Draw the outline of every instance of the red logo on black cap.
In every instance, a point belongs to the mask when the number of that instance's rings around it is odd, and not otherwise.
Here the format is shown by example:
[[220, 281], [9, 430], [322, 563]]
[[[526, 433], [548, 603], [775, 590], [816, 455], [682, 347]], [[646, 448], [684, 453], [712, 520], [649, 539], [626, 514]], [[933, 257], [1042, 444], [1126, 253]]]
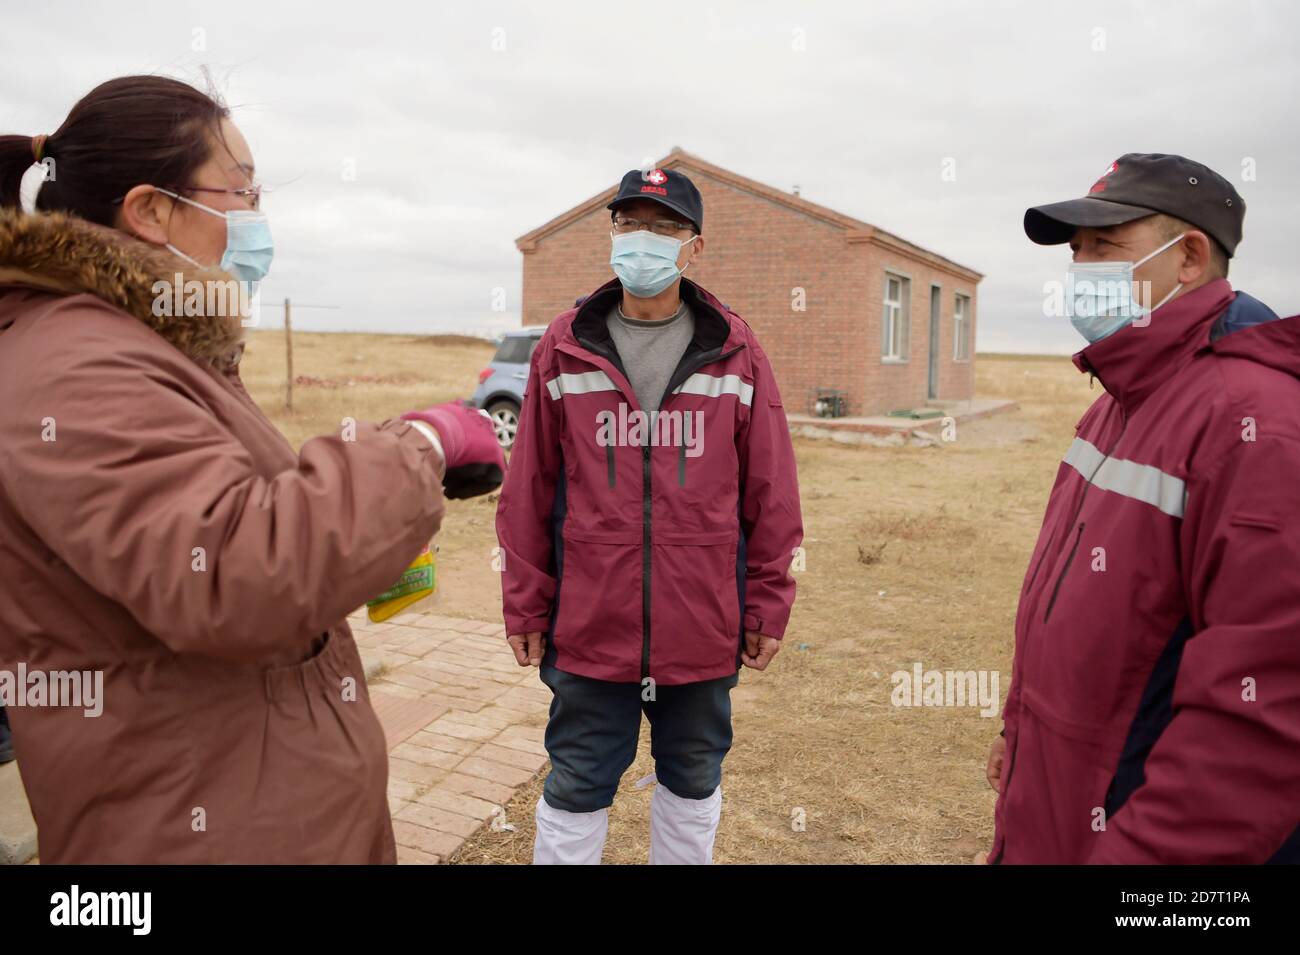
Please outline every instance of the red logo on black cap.
[[655, 169], [646, 175], [646, 181], [656, 185], [661, 185], [667, 181], [667, 175], [660, 169]]
[[1090, 189], [1088, 193], [1094, 193], [1104, 191], [1106, 187], [1105, 178], [1117, 170], [1118, 166], [1118, 161], [1114, 161]]

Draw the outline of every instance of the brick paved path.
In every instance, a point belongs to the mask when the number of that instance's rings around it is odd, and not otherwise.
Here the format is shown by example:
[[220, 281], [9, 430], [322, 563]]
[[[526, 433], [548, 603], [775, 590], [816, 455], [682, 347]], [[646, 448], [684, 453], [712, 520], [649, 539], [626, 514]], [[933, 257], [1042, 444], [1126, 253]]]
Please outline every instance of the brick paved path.
[[361, 612], [350, 619], [367, 671], [371, 699], [387, 734], [390, 756], [389, 799], [401, 864], [430, 864], [444, 861], [483, 824], [498, 825], [504, 819], [501, 807], [548, 763], [542, 740], [551, 693], [539, 680], [536, 668], [519, 668], [506, 645], [501, 624], [429, 614], [407, 615], [385, 623], [373, 624]]

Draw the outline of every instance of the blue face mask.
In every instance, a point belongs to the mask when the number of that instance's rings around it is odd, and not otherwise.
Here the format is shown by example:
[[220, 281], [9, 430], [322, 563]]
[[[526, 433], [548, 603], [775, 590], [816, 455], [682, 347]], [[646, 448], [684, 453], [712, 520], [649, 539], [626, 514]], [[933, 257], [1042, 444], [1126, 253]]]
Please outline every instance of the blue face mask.
[[676, 265], [681, 249], [686, 243], [694, 241], [698, 236], [681, 241], [645, 230], [629, 233], [612, 233], [612, 248], [610, 264], [624, 289], [632, 296], [646, 298], [655, 296], [671, 285], [685, 271]]
[[[227, 230], [227, 242], [219, 266], [242, 282], [258, 283], [268, 274], [274, 251], [273, 242], [266, 213], [256, 210], [234, 210], [223, 212], [164, 189], [158, 189], [164, 194], [225, 219]], [[165, 247], [192, 264], [203, 267], [195, 260], [169, 243]]]
[[1137, 262], [1119, 261], [1072, 263], [1067, 272], [1065, 301], [1068, 315], [1075, 329], [1091, 343], [1099, 341], [1153, 312], [1171, 299], [1182, 287], [1181, 282], [1152, 309], [1145, 309], [1133, 296], [1134, 273], [1136, 268], [1163, 252], [1184, 237], [1184, 232]]

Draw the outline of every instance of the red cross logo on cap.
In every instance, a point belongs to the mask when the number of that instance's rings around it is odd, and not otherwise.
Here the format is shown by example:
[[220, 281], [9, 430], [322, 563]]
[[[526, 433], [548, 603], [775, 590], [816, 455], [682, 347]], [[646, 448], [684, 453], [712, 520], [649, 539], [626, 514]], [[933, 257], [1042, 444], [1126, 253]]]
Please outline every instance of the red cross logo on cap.
[[1090, 188], [1089, 193], [1094, 193], [1104, 191], [1106, 187], [1105, 178], [1117, 170], [1118, 166], [1118, 162], [1114, 160], [1094, 185]]
[[655, 185], [660, 185], [667, 181], [667, 176], [661, 169], [655, 169], [646, 176], [647, 181]]

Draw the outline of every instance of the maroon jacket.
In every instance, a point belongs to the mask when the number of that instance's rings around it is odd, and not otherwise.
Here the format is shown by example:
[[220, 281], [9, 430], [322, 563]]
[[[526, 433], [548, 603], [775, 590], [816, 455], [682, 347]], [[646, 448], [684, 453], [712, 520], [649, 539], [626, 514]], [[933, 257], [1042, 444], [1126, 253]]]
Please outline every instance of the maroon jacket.
[[796, 592], [789, 566], [803, 532], [794, 455], [782, 401], [768, 360], [749, 326], [705, 290], [683, 279], [682, 296], [695, 316], [695, 333], [669, 383], [658, 421], [680, 422], [667, 443], [622, 444], [620, 423], [640, 408], [606, 328], [606, 318], [622, 293], [614, 280], [553, 321], [534, 352], [515, 447], [496, 518], [505, 560], [502, 578], [507, 633], [542, 631], [548, 636], [547, 661], [563, 671], [610, 681], [633, 682], [649, 677], [666, 686], [721, 677], [737, 670], [744, 629], [782, 638]]
[[1078, 368], [1094, 373], [1107, 392], [1086, 413], [1058, 475], [1020, 597], [1012, 684], [1004, 711], [1007, 745], [991, 860], [1013, 863], [1252, 863], [1293, 857], [1300, 814], [1300, 387], [1300, 316], [1258, 325], [1212, 340], [1212, 330], [1235, 296], [1221, 279], [1162, 306], [1146, 327], [1130, 326], [1077, 354]]

